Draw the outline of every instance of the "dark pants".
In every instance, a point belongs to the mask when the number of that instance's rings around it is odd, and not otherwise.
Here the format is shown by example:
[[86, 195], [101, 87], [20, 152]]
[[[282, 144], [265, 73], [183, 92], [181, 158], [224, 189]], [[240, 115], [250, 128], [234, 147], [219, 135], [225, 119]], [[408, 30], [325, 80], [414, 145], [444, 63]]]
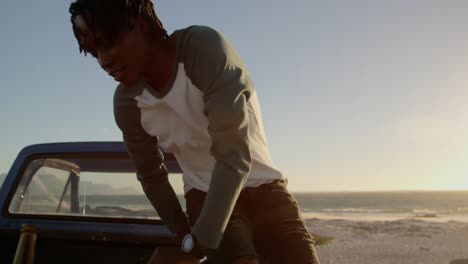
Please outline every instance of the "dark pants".
[[[241, 192], [224, 234], [219, 248], [208, 256], [209, 263], [224, 264], [231, 263], [239, 257], [254, 256], [258, 257], [261, 263], [272, 264], [276, 263], [313, 264], [319, 264], [313, 240], [300, 216], [298, 204], [288, 191], [284, 181], [277, 180], [271, 183], [262, 185], [258, 187], [248, 187]], [[207, 193], [193, 189], [186, 193], [187, 211], [191, 225], [194, 224], [200, 213]]]

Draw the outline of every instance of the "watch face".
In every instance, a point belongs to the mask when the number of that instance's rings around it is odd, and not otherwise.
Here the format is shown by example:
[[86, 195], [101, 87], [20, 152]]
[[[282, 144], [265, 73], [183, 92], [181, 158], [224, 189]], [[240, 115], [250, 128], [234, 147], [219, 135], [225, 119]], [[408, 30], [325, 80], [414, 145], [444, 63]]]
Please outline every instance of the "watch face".
[[187, 234], [183, 240], [182, 245], [182, 250], [187, 253], [188, 253], [192, 250], [194, 246], [194, 242], [193, 238], [191, 234]]

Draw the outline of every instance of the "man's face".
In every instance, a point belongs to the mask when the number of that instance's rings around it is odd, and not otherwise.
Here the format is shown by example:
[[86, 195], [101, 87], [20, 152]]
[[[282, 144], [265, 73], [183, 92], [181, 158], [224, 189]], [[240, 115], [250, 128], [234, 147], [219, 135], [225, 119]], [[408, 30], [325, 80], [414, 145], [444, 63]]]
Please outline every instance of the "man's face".
[[141, 20], [138, 20], [131, 29], [127, 28], [122, 30], [116, 38], [112, 41], [105, 39], [99, 30], [92, 32], [85, 19], [81, 16], [76, 16], [75, 23], [79, 29], [82, 46], [86, 51], [96, 57], [101, 67], [111, 76], [117, 81], [128, 87], [133, 85], [143, 77], [144, 68], [149, 51], [149, 43], [145, 37], [145, 33], [143, 32], [143, 28], [140, 23], [145, 23]]

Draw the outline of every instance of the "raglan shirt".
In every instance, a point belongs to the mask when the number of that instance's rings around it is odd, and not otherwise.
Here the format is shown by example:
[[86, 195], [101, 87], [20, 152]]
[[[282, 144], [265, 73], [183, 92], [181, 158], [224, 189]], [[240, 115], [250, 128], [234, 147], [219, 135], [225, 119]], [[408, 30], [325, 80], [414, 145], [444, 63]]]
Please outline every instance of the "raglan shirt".
[[167, 172], [160, 149], [174, 154], [183, 172], [184, 189], [185, 193], [194, 188], [208, 193], [201, 213], [193, 228], [192, 232], [200, 243], [209, 248], [217, 248], [220, 242], [228, 221], [241, 190], [246, 187], [253, 187], [279, 179], [286, 179], [274, 165], [270, 157], [262, 122], [259, 104], [254, 87], [246, 68], [229, 42], [216, 30], [202, 26], [193, 26], [176, 31], [170, 36], [176, 38], [176, 60], [174, 64], [174, 75], [166, 87], [160, 87], [157, 91], [142, 81], [132, 87], [118, 86], [114, 96], [114, 111], [116, 122], [123, 134], [123, 138], [131, 158], [136, 166], [138, 179], [153, 182], [145, 192], [165, 224], [174, 232], [183, 229], [188, 222], [167, 179]]

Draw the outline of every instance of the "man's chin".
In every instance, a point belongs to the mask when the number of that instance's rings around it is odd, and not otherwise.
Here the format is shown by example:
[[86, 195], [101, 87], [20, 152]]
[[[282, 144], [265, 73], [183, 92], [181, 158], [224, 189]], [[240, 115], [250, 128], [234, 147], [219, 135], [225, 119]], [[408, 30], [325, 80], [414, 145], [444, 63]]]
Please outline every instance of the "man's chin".
[[128, 79], [124, 80], [121, 80], [120, 83], [126, 87], [131, 87], [135, 86], [138, 82], [138, 79], [133, 80], [129, 80]]

